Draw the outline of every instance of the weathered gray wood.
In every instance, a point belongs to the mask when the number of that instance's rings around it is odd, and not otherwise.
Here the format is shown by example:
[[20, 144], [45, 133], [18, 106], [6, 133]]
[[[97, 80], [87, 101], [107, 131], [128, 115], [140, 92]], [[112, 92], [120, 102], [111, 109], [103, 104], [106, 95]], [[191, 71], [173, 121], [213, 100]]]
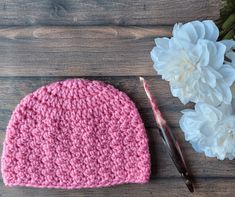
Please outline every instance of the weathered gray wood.
[[[189, 168], [194, 178], [222, 178], [226, 179], [230, 178], [235, 180], [235, 170], [234, 161], [227, 160], [223, 161], [220, 161], [214, 158], [209, 158], [200, 153], [196, 153], [192, 148], [190, 144], [184, 140], [183, 133], [178, 129], [173, 129], [174, 134], [179, 141], [186, 160]], [[151, 165], [152, 163], [151, 172], [151, 180], [170, 178], [174, 179], [175, 178], [180, 178], [180, 176], [174, 165], [172, 161], [168, 155], [162, 142], [157, 129], [146, 129], [149, 137], [149, 144], [151, 155]], [[2, 153], [2, 143], [5, 137], [5, 132], [0, 132], [0, 141], [1, 143], [0, 150]]]
[[15, 0], [3, 0], [0, 5], [0, 25], [78, 25], [108, 25], [112, 24], [119, 25], [149, 25], [170, 24], [198, 19], [216, 19], [219, 15], [219, 9], [220, 0], [210, 0], [206, 1], [202, 0], [189, 0], [185, 1], [179, 0], [131, 0], [66, 0], [23, 0], [19, 1]]
[[235, 184], [234, 179], [209, 179], [205, 178], [201, 179], [197, 179], [196, 190], [194, 194], [190, 194], [183, 182], [178, 178], [176, 179], [158, 179], [150, 181], [150, 183], [146, 184], [130, 184], [115, 186], [107, 188], [87, 189], [73, 190], [51, 189], [25, 188], [27, 187], [5, 187], [1, 182], [0, 187], [2, 197], [54, 197], [56, 196], [61, 197], [110, 197], [110, 196], [115, 197], [189, 197], [193, 196], [200, 197], [233, 197], [235, 190]]
[[[202, 154], [196, 153], [188, 142], [185, 142], [183, 134], [178, 127], [178, 121], [181, 115], [180, 112], [184, 107], [178, 100], [177, 98], [173, 98], [170, 93], [167, 82], [161, 80], [160, 77], [146, 77], [153, 94], [156, 98], [163, 113], [166, 117], [171, 127], [173, 127], [173, 131], [179, 140], [192, 172], [195, 177], [235, 177], [235, 168], [234, 161], [229, 161], [227, 160], [222, 162], [212, 158], [207, 158]], [[179, 177], [179, 175], [172, 162], [166, 152], [163, 144], [157, 131], [155, 121], [152, 114], [152, 110], [148, 107], [149, 105], [147, 98], [139, 81], [138, 77], [88, 77], [91, 79], [101, 80], [112, 84], [119, 89], [124, 91], [133, 99], [140, 111], [141, 116], [142, 116], [148, 131], [152, 161], [152, 178]], [[2, 120], [0, 123], [0, 141], [3, 141], [5, 135], [4, 132], [11, 113], [14, 108], [24, 96], [40, 87], [40, 86], [48, 84], [52, 82], [66, 79], [66, 77], [18, 77], [14, 78], [2, 77], [0, 80], [0, 119]], [[188, 107], [193, 106], [189, 104]]]
[[[152, 169], [151, 180], [149, 184], [129, 184], [108, 188], [73, 190], [39, 189], [20, 187], [9, 188], [4, 186], [0, 177], [0, 197], [51, 197], [112, 196], [116, 197], [125, 196], [144, 197], [157, 196], [210, 196], [214, 197], [221, 196], [234, 196], [235, 172], [234, 161], [219, 161], [213, 158], [208, 158], [194, 151], [189, 143], [184, 141], [184, 137], [178, 126], [178, 121], [181, 115], [180, 111], [185, 108], [178, 99], [171, 96], [167, 82], [161, 80], [160, 76], [156, 76], [149, 53], [153, 46], [155, 37], [170, 36], [172, 25], [177, 22], [184, 22], [199, 19], [216, 19], [219, 15], [220, 0], [189, 0], [185, 1], [179, 0], [112, 0], [24, 0], [20, 1], [12, 0], [5, 0], [0, 3], [0, 142], [0, 152], [2, 152], [2, 144], [5, 137], [5, 129], [11, 114], [15, 107], [24, 96], [41, 86], [56, 81], [81, 76], [105, 81], [112, 84], [119, 89], [126, 92], [136, 104], [145, 123], [147, 129], [152, 160]], [[138, 75], [144, 75], [148, 81], [151, 89], [158, 102], [160, 107], [181, 145], [189, 167], [196, 180], [196, 191], [194, 195], [190, 195], [173, 164], [166, 152], [157, 130], [155, 122], [147, 99], [138, 79]], [[187, 107], [194, 107], [190, 103]]]
[[[0, 123], [0, 129], [4, 130], [10, 117], [12, 111], [24, 96], [42, 86], [56, 81], [63, 80], [67, 79], [67, 77], [23, 77], [25, 78], [17, 77], [10, 77], [12, 78], [4, 77], [0, 78], [0, 119], [2, 120]], [[114, 86], [128, 94], [136, 104], [144, 120], [147, 127], [155, 127], [156, 125], [151, 109], [143, 88], [140, 82], [138, 77], [85, 77], [91, 79], [101, 80], [114, 85]], [[164, 81], [158, 76], [154, 76], [152, 77], [146, 77], [146, 78], [151, 86], [151, 90], [156, 97], [159, 104], [160, 108], [164, 113], [169, 123], [172, 127], [178, 127], [178, 122], [181, 112], [185, 107], [178, 99], [173, 97], [170, 92], [168, 82]], [[189, 104], [188, 106], [193, 106]]]
[[143, 75], [155, 75], [152, 65], [152, 61], [150, 57], [150, 52], [154, 44], [154, 37], [169, 36], [171, 33], [171, 27], [150, 27], [146, 28], [136, 27], [111, 27], [108, 26], [104, 27], [30, 27], [0, 28], [0, 76], [84, 76]]

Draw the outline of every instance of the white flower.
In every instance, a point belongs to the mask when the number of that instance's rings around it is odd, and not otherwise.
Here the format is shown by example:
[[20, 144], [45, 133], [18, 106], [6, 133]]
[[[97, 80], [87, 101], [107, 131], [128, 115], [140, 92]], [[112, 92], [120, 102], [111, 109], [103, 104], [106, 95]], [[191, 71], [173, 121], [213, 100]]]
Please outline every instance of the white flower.
[[[234, 69], [235, 67], [235, 41], [233, 40], [222, 40], [221, 43], [223, 43], [226, 47], [225, 57], [225, 61], [226, 63], [231, 65]], [[235, 97], [235, 84], [233, 84], [231, 88], [232, 94], [234, 99]]]
[[178, 39], [186, 40], [194, 44], [196, 44], [199, 39], [204, 39], [212, 41], [216, 41], [218, 39], [219, 35], [219, 31], [217, 27], [213, 21], [211, 20], [206, 20], [201, 22], [199, 21], [195, 21], [189, 22], [185, 24], [179, 23], [174, 25], [173, 32], [173, 37], [177, 38]]
[[225, 57], [226, 57], [225, 61], [227, 64], [231, 64], [235, 69], [235, 41], [233, 40], [223, 40], [219, 42], [223, 43], [226, 47]]
[[230, 88], [235, 79], [235, 68], [228, 64], [223, 64], [224, 60], [224, 55], [227, 47], [222, 43], [216, 41], [218, 37], [219, 33], [218, 29], [212, 21], [208, 20], [203, 22], [195, 21], [183, 25], [181, 24], [176, 24], [173, 29], [173, 35], [170, 39], [166, 38], [159, 38], [155, 39], [156, 45], [151, 52], [151, 56], [154, 62], [154, 67], [159, 74], [162, 75], [162, 78], [170, 82], [170, 86], [173, 96], [178, 97], [184, 105], [190, 101], [197, 103], [198, 102], [205, 102], [216, 106], [223, 102], [227, 104], [231, 104], [232, 96]]
[[197, 103], [195, 106], [195, 110], [189, 109], [182, 111], [183, 115], [180, 120], [180, 126], [183, 131], [185, 135], [185, 139], [190, 142], [195, 150], [199, 152], [204, 152], [206, 156], [211, 157], [216, 157], [221, 160], [226, 159], [224, 158], [233, 159], [235, 156], [235, 115], [232, 115], [231, 109], [232, 109], [230, 105], [223, 104], [217, 108], [211, 105], [203, 103]]

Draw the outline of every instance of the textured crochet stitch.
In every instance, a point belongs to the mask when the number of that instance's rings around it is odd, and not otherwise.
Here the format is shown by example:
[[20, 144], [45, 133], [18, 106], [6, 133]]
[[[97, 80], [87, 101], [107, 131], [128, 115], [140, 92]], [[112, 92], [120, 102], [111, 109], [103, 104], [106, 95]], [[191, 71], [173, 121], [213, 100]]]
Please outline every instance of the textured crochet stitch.
[[150, 175], [150, 158], [147, 135], [141, 118], [134, 104], [126, 94], [118, 90], [112, 86], [99, 81], [92, 81], [81, 79], [72, 79], [47, 85], [26, 96], [17, 106], [8, 124], [1, 162], [1, 169], [5, 185], [12, 186], [23, 186], [72, 189], [73, 188], [101, 187], [127, 183], [144, 183], [148, 182]]

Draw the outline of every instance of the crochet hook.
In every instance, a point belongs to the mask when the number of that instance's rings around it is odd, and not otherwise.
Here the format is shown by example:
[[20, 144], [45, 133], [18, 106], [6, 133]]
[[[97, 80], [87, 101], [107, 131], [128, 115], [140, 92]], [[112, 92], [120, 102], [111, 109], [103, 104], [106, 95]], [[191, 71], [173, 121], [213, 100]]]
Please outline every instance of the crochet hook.
[[170, 128], [167, 124], [167, 123], [159, 109], [153, 97], [150, 92], [149, 87], [147, 83], [143, 77], [140, 77], [140, 80], [143, 84], [144, 89], [151, 105], [154, 115], [157, 124], [162, 140], [163, 141], [170, 156], [174, 163], [174, 164], [184, 180], [185, 183], [190, 192], [194, 192], [194, 188], [192, 182], [192, 180], [189, 174], [183, 155], [180, 147], [178, 142], [171, 131]]

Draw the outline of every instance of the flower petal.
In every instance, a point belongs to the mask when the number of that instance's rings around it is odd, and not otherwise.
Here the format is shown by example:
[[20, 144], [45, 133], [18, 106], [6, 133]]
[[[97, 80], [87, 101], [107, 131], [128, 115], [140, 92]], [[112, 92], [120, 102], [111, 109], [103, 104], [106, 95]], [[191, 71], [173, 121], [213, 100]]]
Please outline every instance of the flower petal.
[[222, 92], [223, 98], [223, 102], [226, 104], [231, 104], [232, 98], [232, 94], [229, 86], [226, 84], [222, 82], [219, 84], [218, 84], [217, 88], [220, 89], [221, 94]]
[[197, 35], [197, 39], [203, 39], [205, 36], [205, 28], [202, 22], [198, 21], [193, 21], [191, 22], [194, 27], [195, 31], [196, 29]]
[[[224, 64], [224, 58], [226, 47], [222, 42], [216, 42], [215, 38], [217, 37], [217, 29], [215, 25], [212, 21], [206, 21], [202, 22], [196, 21], [195, 21], [184, 24], [176, 24], [173, 29], [173, 37], [169, 39], [167, 38], [159, 38], [155, 39], [156, 45], [151, 52], [151, 57], [154, 63], [154, 68], [162, 78], [170, 82], [171, 91], [173, 96], [178, 97], [184, 105], [190, 101], [195, 102], [206, 102], [216, 106], [223, 102], [228, 103], [230, 96], [228, 88], [234, 79], [232, 73], [229, 73], [230, 69], [228, 67], [221, 69]], [[226, 55], [233, 55], [234, 52], [230, 51]], [[234, 58], [234, 69], [235, 67], [235, 56]], [[223, 91], [222, 87], [227, 87]]]
[[213, 74], [214, 73], [209, 70], [211, 69], [203, 69], [204, 72], [202, 72], [202, 79], [204, 79], [204, 83], [208, 84], [210, 87], [215, 88], [216, 86], [216, 76]]
[[215, 41], [217, 40], [219, 36], [219, 32], [218, 28], [212, 20], [206, 20], [201, 22], [204, 24], [205, 30], [205, 35], [204, 39], [209, 39], [207, 40]]
[[184, 110], [181, 118], [179, 122], [181, 128], [185, 135], [185, 139], [191, 143], [194, 149], [198, 152], [204, 152], [206, 156], [211, 157], [215, 157], [221, 160], [226, 158], [231, 159], [235, 158], [235, 115], [231, 115], [231, 113], [227, 113], [227, 111], [231, 111], [231, 105], [227, 105], [223, 104], [217, 108], [211, 105], [204, 103], [197, 103], [195, 106], [195, 110], [189, 109], [191, 110]]
[[209, 45], [207, 45], [210, 56], [210, 62], [209, 64], [217, 70], [218, 69], [223, 65], [225, 52], [226, 48], [223, 44], [216, 42], [218, 43], [214, 43], [209, 41], [206, 43]]
[[173, 37], [174, 37], [178, 39], [190, 41], [190, 42], [195, 43], [197, 40], [197, 33], [193, 25], [191, 24], [193, 23], [186, 23], [186, 24], [179, 26], [175, 26], [177, 27], [173, 29]]
[[233, 48], [235, 48], [235, 41], [233, 40], [221, 40], [220, 43], [224, 44], [226, 47], [226, 52], [228, 52]]
[[203, 115], [203, 117], [207, 119], [207, 120], [211, 122], [215, 122], [221, 120], [223, 115], [220, 110], [219, 110], [213, 106], [205, 103], [200, 102], [195, 105], [195, 111], [199, 114]]
[[228, 84], [229, 87], [234, 83], [235, 79], [235, 68], [234, 68], [231, 66], [227, 64], [224, 64], [219, 71], [223, 76], [224, 81]]
[[162, 38], [156, 38], [155, 41], [156, 44], [159, 48], [164, 49], [168, 49], [169, 47], [169, 38], [164, 37]]

